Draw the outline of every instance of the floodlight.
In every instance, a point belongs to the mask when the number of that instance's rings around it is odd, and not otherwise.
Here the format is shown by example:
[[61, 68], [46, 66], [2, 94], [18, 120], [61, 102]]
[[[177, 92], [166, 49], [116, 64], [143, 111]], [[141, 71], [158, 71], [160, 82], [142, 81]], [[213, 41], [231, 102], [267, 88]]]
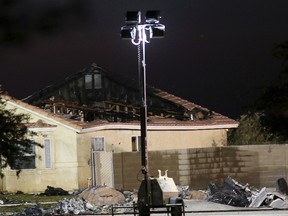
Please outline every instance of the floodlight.
[[126, 19], [125, 21], [126, 25], [135, 25], [140, 23], [141, 21], [141, 12], [139, 11], [128, 11], [126, 14]]
[[160, 12], [161, 11], [155, 10], [151, 11], [147, 11], [146, 14], [145, 18], [145, 22], [149, 24], [154, 24], [159, 23], [160, 17], [161, 19]]
[[155, 25], [157, 26], [152, 26], [152, 38], [163, 38], [164, 36], [165, 30], [165, 26], [163, 25]]
[[132, 38], [131, 33], [133, 31], [133, 27], [129, 26], [125, 26], [121, 27], [121, 32], [120, 34], [121, 38], [126, 39], [130, 39]]

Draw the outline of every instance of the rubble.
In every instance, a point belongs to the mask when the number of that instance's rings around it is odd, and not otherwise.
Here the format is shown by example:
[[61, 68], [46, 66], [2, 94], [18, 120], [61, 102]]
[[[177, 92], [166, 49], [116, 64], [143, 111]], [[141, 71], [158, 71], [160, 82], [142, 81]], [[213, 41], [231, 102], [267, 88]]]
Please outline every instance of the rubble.
[[203, 200], [207, 199], [209, 194], [208, 193], [207, 191], [199, 190], [194, 190], [190, 192], [192, 193], [191, 194], [190, 197], [185, 198], [187, 199], [190, 198], [188, 199], [199, 200]]
[[69, 194], [68, 191], [65, 190], [61, 188], [56, 188], [51, 186], [47, 186], [47, 188], [44, 192], [44, 193], [39, 194], [41, 195], [52, 196], [63, 195], [67, 195]]
[[251, 191], [246, 189], [246, 187], [241, 185], [233, 179], [231, 177], [227, 177], [222, 186], [219, 187], [213, 183], [209, 184], [210, 193], [211, 193], [209, 197], [208, 196], [208, 201], [235, 206], [245, 207], [249, 205], [250, 201], [249, 200], [252, 194]]
[[[233, 206], [252, 208], [258, 208], [265, 207], [275, 209], [288, 209], [288, 197], [284, 190], [280, 190], [280, 188], [285, 188], [286, 179], [276, 180], [278, 185], [280, 181], [282, 186], [277, 188], [279, 191], [271, 191], [264, 187], [260, 190], [251, 187], [247, 184], [243, 185], [228, 176], [225, 180], [223, 184], [220, 186], [210, 182], [208, 191], [198, 190], [190, 190], [188, 186], [176, 186], [182, 199], [206, 200], [212, 202]], [[17, 214], [17, 216], [40, 215], [67, 215], [100, 214], [110, 214], [112, 210], [113, 205], [122, 206], [114, 211], [114, 213], [128, 213], [134, 210], [130, 208], [137, 200], [137, 191], [121, 191], [105, 186], [97, 186], [95, 187], [91, 187], [81, 191], [72, 198], [59, 201], [56, 207], [48, 209], [44, 209], [37, 205], [27, 207], [24, 211]]]
[[288, 209], [288, 202], [284, 200], [284, 202], [282, 199], [278, 198], [274, 200], [268, 205], [272, 208], [275, 209]]
[[188, 199], [203, 200], [207, 198], [208, 196], [208, 192], [203, 190], [191, 190], [190, 191], [189, 186], [185, 186], [177, 185], [177, 190], [178, 188], [180, 198], [184, 199]]
[[86, 208], [86, 203], [83, 199], [79, 198], [75, 197], [77, 198], [65, 199], [60, 201], [59, 204], [59, 208], [55, 211], [59, 214], [72, 214], [77, 215], [84, 212], [88, 211], [87, 206]]
[[262, 207], [270, 207], [274, 209], [288, 209], [288, 202], [286, 193], [286, 189], [288, 189], [287, 184], [284, 178], [278, 179], [277, 181], [279, 193], [277, 192], [268, 192], [266, 188], [264, 187], [260, 190], [252, 188], [247, 184], [246, 185], [242, 185], [235, 180], [228, 176], [224, 182], [220, 187], [213, 183], [209, 184], [210, 195], [208, 196], [207, 200], [212, 202], [234, 206], [243, 207], [257, 208]]
[[[124, 206], [116, 212], [124, 212], [129, 211], [124, 207], [129, 207], [133, 206], [133, 202], [137, 196], [137, 191], [125, 191], [121, 192], [109, 187], [103, 186], [97, 186], [88, 188], [82, 191], [70, 199], [64, 199], [59, 201], [57, 206], [52, 208], [46, 209], [42, 208], [37, 204], [28, 207], [23, 211], [14, 215], [19, 216], [29, 216], [33, 215], [37, 216], [43, 215], [47, 216], [58, 215], [72, 215], [95, 214], [104, 214], [111, 213], [113, 204], [114, 205]], [[40, 194], [42, 195], [46, 193]]]
[[184, 199], [191, 196], [191, 191], [189, 190], [189, 186], [185, 186], [177, 185], [177, 188], [179, 192], [181, 198]]
[[[135, 199], [135, 192], [125, 191], [123, 193], [112, 188], [105, 186], [98, 186], [94, 187], [88, 188], [77, 195], [71, 199], [65, 199], [59, 202], [60, 205], [56, 211], [59, 214], [73, 214], [77, 215], [86, 213], [87, 214], [91, 213], [96, 214], [94, 213], [101, 214], [106, 214], [111, 212], [112, 206], [116, 204], [124, 207], [127, 206], [132, 206]], [[122, 209], [122, 211], [124, 210], [126, 209]]]
[[125, 201], [125, 197], [124, 194], [112, 188], [105, 186], [96, 187], [88, 188], [79, 194], [77, 196], [87, 201], [92, 204], [97, 206], [118, 204], [123, 202]]
[[250, 204], [249, 207], [260, 207], [263, 202], [264, 204], [264, 202], [268, 197], [268, 195], [265, 186], [264, 189], [263, 187], [257, 195], [256, 195], [254, 199], [253, 198]]

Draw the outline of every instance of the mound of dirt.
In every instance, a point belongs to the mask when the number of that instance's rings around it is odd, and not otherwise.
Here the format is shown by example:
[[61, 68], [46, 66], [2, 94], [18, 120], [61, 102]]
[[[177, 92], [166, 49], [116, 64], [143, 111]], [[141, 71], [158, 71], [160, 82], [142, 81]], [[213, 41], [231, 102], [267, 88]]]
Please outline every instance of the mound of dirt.
[[106, 186], [102, 186], [100, 187], [96, 187], [88, 188], [79, 194], [77, 196], [85, 200], [94, 205], [100, 206], [103, 205], [112, 205], [121, 203], [125, 201], [125, 195], [120, 192], [112, 188]]

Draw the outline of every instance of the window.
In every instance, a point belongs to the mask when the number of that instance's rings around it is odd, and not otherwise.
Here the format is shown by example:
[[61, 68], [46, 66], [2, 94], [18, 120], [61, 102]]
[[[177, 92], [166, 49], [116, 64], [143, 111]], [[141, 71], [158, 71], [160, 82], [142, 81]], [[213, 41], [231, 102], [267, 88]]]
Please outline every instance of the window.
[[141, 151], [141, 136], [132, 136], [132, 140], [131, 138], [132, 142], [132, 151]]
[[45, 139], [44, 142], [44, 150], [45, 164], [45, 168], [52, 168], [51, 152], [51, 143], [50, 139]]
[[92, 150], [95, 151], [104, 151], [105, 149], [104, 137], [93, 137], [91, 140], [92, 146]]
[[31, 144], [29, 151], [31, 153], [28, 153], [24, 154], [20, 159], [20, 157], [17, 159], [14, 167], [12, 167], [10, 168], [14, 170], [19, 169], [34, 169], [36, 168], [35, 161], [36, 154], [35, 153], [35, 145], [33, 144]]
[[86, 75], [85, 76], [85, 89], [92, 89], [92, 75], [90, 74]]
[[102, 87], [102, 78], [101, 74], [88, 74], [86, 75], [85, 76], [85, 89], [101, 89]]
[[102, 88], [101, 75], [102, 74], [94, 74], [94, 89], [101, 89]]

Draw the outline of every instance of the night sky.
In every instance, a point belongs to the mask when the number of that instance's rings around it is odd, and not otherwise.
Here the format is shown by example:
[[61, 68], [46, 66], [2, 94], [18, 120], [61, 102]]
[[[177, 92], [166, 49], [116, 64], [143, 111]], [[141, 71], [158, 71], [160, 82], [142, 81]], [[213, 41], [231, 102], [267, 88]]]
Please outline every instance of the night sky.
[[236, 119], [242, 112], [241, 108], [253, 101], [259, 93], [259, 87], [266, 85], [276, 77], [281, 70], [281, 64], [272, 55], [273, 46], [288, 39], [288, 0], [282, 0], [142, 0], [40, 0], [14, 0], [12, 5], [7, 5], [4, 0], [0, 0], [0, 82], [4, 91], [17, 98], [21, 99], [49, 85], [54, 84], [86, 67], [94, 63], [111, 71], [138, 80], [137, 61], [137, 48], [128, 40], [121, 40], [120, 35], [120, 29], [124, 24], [126, 11], [140, 10], [144, 15], [147, 10], [160, 10], [162, 18], [160, 22], [166, 26], [165, 38], [152, 40], [146, 47], [147, 80], [148, 84], [220, 113]]

